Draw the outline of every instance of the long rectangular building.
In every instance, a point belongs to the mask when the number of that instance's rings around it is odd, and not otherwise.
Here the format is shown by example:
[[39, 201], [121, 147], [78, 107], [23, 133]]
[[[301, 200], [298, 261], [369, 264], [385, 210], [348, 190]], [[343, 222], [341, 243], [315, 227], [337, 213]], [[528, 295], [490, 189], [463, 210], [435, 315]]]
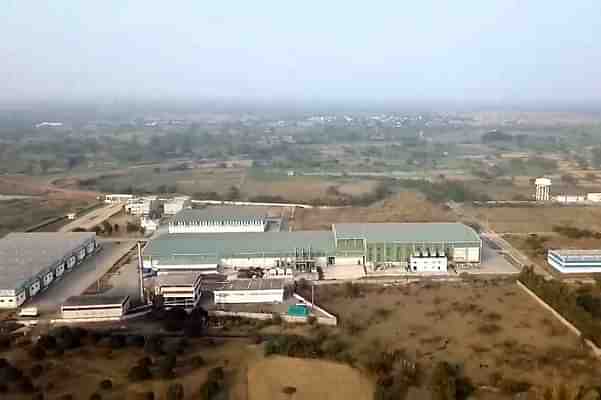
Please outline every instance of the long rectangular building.
[[480, 262], [481, 239], [473, 229], [460, 223], [346, 223], [333, 225], [331, 231], [254, 232], [181, 234], [165, 234], [150, 242], [144, 251], [144, 268], [159, 271], [188, 271], [215, 272], [221, 267], [232, 267], [236, 268], [257, 267], [269, 268], [274, 267], [292, 268], [297, 271], [314, 271], [316, 266], [339, 265], [369, 265], [392, 264], [404, 266], [419, 273], [421, 269], [445, 272], [447, 263], [439, 259], [443, 258], [457, 265], [464, 264], [474, 265]]
[[457, 264], [476, 264], [480, 262], [481, 239], [473, 229], [461, 223], [342, 223], [333, 225], [333, 233], [335, 237], [336, 253], [336, 264], [381, 264], [385, 263], [405, 265], [409, 265], [411, 257], [445, 257]]
[[236, 207], [219, 206], [215, 207], [209, 207], [202, 209], [184, 209], [177, 213], [168, 223], [168, 233], [216, 233], [239, 232], [265, 232], [267, 224], [267, 214], [265, 210], [251, 207], [238, 208]]
[[334, 237], [330, 231], [294, 231], [292, 232], [211, 233], [189, 234], [164, 234], [151, 241], [144, 250], [143, 258], [144, 268], [161, 272], [194, 271], [215, 272], [220, 266], [227, 267], [279, 267], [292, 266], [299, 270], [312, 270], [316, 265], [324, 266], [335, 257]]
[[562, 273], [597, 273], [601, 272], [601, 250], [564, 250], [556, 249], [554, 250], [549, 250], [547, 256], [547, 260], [550, 265], [558, 271]]
[[50, 285], [81, 262], [97, 249], [95, 233], [87, 232], [76, 232], [62, 233], [48, 232], [46, 233], [10, 233], [0, 240], [0, 308], [15, 308], [20, 306], [29, 298], [44, 290]]

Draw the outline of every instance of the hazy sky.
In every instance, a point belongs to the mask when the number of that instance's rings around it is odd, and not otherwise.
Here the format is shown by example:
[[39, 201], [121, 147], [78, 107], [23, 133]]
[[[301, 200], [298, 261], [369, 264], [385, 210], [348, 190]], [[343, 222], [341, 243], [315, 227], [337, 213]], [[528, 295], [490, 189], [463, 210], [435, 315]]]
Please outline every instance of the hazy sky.
[[7, 100], [69, 98], [100, 96], [104, 98], [147, 98], [180, 97], [206, 99], [214, 98], [331, 100], [335, 101], [440, 100], [471, 102], [482, 100], [497, 102], [589, 101], [601, 98], [601, 0], [498, 0], [340, 1], [332, 0], [310, 1], [241, 1], [63, 0], [3, 0], [0, 10], [0, 98]]

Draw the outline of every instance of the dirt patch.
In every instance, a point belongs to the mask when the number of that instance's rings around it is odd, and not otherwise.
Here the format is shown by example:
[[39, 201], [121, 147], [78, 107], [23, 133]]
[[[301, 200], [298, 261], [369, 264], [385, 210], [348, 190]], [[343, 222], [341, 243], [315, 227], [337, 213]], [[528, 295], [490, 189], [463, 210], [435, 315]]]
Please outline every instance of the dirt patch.
[[296, 209], [293, 230], [330, 229], [332, 223], [351, 222], [449, 222], [457, 220], [450, 212], [441, 206], [429, 202], [420, 195], [413, 192], [403, 192], [375, 207], [358, 207], [319, 209]]
[[[349, 399], [364, 400], [373, 399], [374, 384], [359, 371], [346, 365], [325, 361], [274, 356], [259, 361], [250, 366], [248, 373], [248, 400], [287, 400], [292, 398], [298, 400], [312, 400], [316, 399], [333, 400], [344, 400]], [[287, 387], [292, 388], [287, 390], [292, 394], [286, 394], [283, 389]]]

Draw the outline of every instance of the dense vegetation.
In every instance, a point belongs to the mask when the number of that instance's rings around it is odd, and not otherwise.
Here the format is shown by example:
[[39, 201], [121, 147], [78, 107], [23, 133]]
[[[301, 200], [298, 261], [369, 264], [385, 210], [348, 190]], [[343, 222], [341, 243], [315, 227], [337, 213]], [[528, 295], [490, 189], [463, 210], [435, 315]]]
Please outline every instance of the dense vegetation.
[[531, 266], [523, 269], [519, 276], [519, 280], [537, 295], [580, 330], [584, 338], [593, 341], [597, 346], [601, 346], [601, 330], [598, 329], [601, 322], [601, 294], [591, 286], [586, 286], [576, 290], [570, 287], [569, 285], [558, 280], [547, 280], [541, 275], [536, 274]]

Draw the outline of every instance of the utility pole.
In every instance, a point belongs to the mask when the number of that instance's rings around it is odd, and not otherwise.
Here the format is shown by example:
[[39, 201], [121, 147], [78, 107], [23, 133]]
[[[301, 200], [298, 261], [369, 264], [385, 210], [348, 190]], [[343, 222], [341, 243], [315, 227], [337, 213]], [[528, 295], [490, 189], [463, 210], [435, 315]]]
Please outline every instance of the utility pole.
[[144, 296], [143, 275], [143, 266], [141, 250], [141, 242], [139, 241], [137, 242], [138, 262], [139, 281], [140, 297], [140, 301], [144, 304], [146, 304]]
[[314, 282], [311, 282], [311, 311], [313, 311], [314, 307], [314, 286], [315, 286]]

